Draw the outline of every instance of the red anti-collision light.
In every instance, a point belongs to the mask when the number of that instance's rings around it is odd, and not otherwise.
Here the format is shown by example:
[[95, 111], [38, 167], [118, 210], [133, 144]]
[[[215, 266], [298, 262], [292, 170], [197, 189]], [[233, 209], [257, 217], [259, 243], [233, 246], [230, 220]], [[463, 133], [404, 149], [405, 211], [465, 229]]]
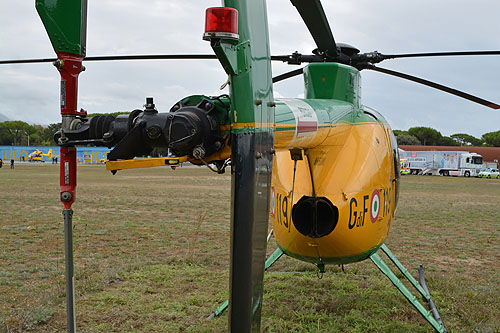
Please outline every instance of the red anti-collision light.
[[238, 12], [235, 8], [219, 7], [213, 7], [206, 10], [205, 32], [202, 39], [209, 40], [212, 38], [217, 38], [235, 40], [239, 40], [238, 29]]

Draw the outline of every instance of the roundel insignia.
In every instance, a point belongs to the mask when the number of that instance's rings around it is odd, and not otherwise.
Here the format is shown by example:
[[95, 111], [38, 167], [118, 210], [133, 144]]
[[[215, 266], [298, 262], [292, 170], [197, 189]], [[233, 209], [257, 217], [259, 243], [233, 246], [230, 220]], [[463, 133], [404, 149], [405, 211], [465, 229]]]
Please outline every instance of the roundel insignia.
[[380, 195], [378, 190], [376, 188], [372, 193], [370, 215], [372, 223], [375, 223], [377, 220], [379, 215], [380, 209]]

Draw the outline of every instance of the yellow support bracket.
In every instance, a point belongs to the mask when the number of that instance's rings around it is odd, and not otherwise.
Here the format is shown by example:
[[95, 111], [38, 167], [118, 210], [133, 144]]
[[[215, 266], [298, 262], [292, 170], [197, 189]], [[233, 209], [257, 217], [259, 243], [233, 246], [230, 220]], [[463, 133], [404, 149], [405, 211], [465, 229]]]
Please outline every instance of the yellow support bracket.
[[110, 171], [116, 171], [126, 169], [145, 168], [149, 167], [168, 166], [175, 167], [179, 166], [182, 162], [186, 162], [188, 158], [187, 156], [183, 156], [179, 157], [171, 157], [149, 158], [142, 158], [125, 160], [113, 161], [106, 161], [106, 169]]

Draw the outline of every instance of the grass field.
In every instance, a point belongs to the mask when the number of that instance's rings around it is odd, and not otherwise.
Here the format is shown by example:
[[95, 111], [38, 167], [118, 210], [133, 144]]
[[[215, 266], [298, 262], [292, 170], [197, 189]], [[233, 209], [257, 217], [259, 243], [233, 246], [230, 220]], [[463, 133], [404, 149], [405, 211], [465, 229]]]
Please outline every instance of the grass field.
[[[74, 205], [74, 242], [77, 327], [80, 332], [221, 332], [227, 330], [227, 314], [210, 322], [205, 319], [228, 296], [230, 175], [217, 175], [205, 169], [191, 168], [122, 171], [113, 176], [101, 166], [81, 166], [79, 170], [77, 201]], [[405, 176], [402, 180], [400, 200], [395, 220], [386, 243], [415, 276], [420, 262], [426, 267], [427, 283], [447, 328], [452, 332], [500, 332], [500, 180], [421, 176]], [[64, 256], [62, 206], [58, 198], [58, 168], [52, 165], [18, 164], [15, 169], [0, 168], [0, 332], [61, 332], [65, 330]], [[266, 273], [261, 329], [266, 332], [431, 332], [431, 328], [369, 260], [346, 266], [344, 272], [338, 267], [328, 267], [322, 279], [318, 279], [314, 266], [284, 256]], [[270, 241], [268, 252], [276, 249], [275, 241]]]

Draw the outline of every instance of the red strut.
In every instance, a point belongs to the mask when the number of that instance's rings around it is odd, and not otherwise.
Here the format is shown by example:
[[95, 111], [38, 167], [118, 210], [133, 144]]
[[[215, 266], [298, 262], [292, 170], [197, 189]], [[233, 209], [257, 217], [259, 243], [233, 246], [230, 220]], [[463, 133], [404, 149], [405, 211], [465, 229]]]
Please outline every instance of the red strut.
[[[82, 65], [83, 56], [64, 52], [57, 52], [58, 59], [54, 64], [60, 72], [61, 80], [61, 86], [60, 97], [62, 121], [62, 131], [70, 129], [71, 121], [78, 116], [87, 116], [85, 111], [77, 112], [78, 83], [78, 75], [84, 69]], [[60, 198], [66, 209], [70, 209], [72, 204], [75, 200], [77, 162], [76, 147], [60, 147], [60, 154], [61, 161], [60, 166]]]

